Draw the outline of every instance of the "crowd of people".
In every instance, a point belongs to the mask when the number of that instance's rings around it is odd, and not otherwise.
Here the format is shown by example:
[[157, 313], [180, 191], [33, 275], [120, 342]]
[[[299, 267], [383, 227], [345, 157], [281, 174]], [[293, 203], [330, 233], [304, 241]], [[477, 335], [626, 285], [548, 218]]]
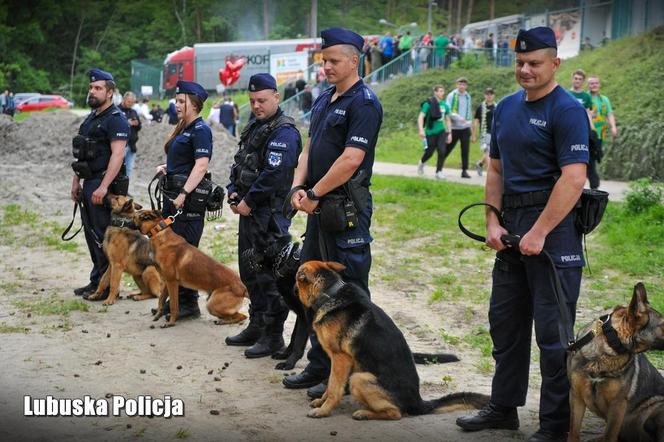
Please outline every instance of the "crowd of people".
[[[438, 152], [437, 178], [441, 178], [443, 162], [459, 141], [463, 160], [462, 176], [467, 178], [469, 141], [479, 138], [484, 155], [477, 168], [487, 170], [485, 198], [498, 212], [486, 211], [487, 245], [497, 251], [488, 317], [496, 364], [489, 403], [478, 414], [459, 418], [456, 424], [466, 431], [519, 428], [517, 408], [525, 404], [530, 366], [531, 331], [534, 324], [540, 355], [542, 380], [538, 431], [527, 440], [532, 442], [565, 440], [569, 419], [568, 383], [565, 367], [565, 350], [560, 341], [560, 309], [547, 272], [555, 271], [561, 282], [565, 308], [574, 319], [584, 262], [580, 231], [576, 229], [572, 213], [583, 189], [590, 160], [591, 119], [600, 139], [617, 133], [609, 100], [599, 93], [599, 78], [589, 77], [590, 100], [580, 89], [578, 76], [586, 75], [576, 70], [572, 91], [568, 92], [554, 78], [560, 64], [555, 36], [550, 28], [540, 27], [518, 32], [515, 71], [521, 89], [496, 103], [494, 89], [486, 88], [483, 102], [473, 109], [466, 77], [457, 78], [456, 88], [445, 95], [444, 86], [434, 85], [433, 96], [423, 102], [418, 115], [418, 130], [428, 144], [419, 166]], [[251, 77], [248, 90], [253, 119], [243, 131], [227, 188], [232, 212], [239, 217], [238, 265], [250, 298], [250, 322], [239, 334], [225, 338], [228, 345], [246, 346], [246, 358], [267, 357], [283, 348], [283, 325], [288, 312], [279, 293], [277, 276], [269, 268], [253, 266], [251, 259], [272, 241], [290, 240], [290, 220], [281, 210], [285, 202], [308, 215], [300, 262], [313, 260], [336, 261], [343, 265], [342, 278], [370, 296], [372, 198], [370, 187], [376, 144], [384, 113], [379, 99], [357, 74], [365, 39], [348, 29], [332, 28], [321, 32], [325, 75], [330, 85], [312, 103], [308, 141], [302, 147], [301, 134], [281, 107], [275, 79], [265, 72]], [[132, 108], [136, 97], [126, 92], [119, 107], [112, 103], [115, 83], [109, 72], [91, 69], [88, 102], [92, 110], [79, 129], [80, 146], [93, 144], [95, 155], [76, 157], [70, 198], [81, 201], [89, 227], [85, 231], [93, 266], [87, 285], [73, 291], [84, 298], [93, 292], [108, 264], [98, 242], [109, 222], [110, 211], [102, 202], [127, 165], [126, 153], [140, 128], [140, 113]], [[164, 215], [173, 218], [172, 229], [197, 248], [204, 228], [204, 211], [194, 211], [187, 202], [204, 178], [213, 152], [212, 132], [200, 113], [209, 94], [195, 82], [179, 81], [173, 106], [178, 120], [165, 145], [166, 163], [156, 167], [166, 178], [170, 197], [163, 197]], [[329, 359], [313, 333], [304, 371], [283, 378], [285, 388], [308, 388], [308, 396], [318, 398], [324, 394], [331, 368]], [[179, 318], [199, 317], [198, 292], [180, 287]], [[217, 114], [233, 128], [237, 115], [231, 100], [225, 98]], [[520, 236], [520, 243], [509, 248], [501, 239], [506, 233]], [[540, 258], [543, 251], [553, 259], [553, 269]], [[357, 196], [349, 210], [348, 198], [350, 185]]]
[[5, 89], [4, 93], [0, 94], [0, 113], [13, 117], [16, 110], [16, 104], [14, 98], [14, 94], [9, 89]]

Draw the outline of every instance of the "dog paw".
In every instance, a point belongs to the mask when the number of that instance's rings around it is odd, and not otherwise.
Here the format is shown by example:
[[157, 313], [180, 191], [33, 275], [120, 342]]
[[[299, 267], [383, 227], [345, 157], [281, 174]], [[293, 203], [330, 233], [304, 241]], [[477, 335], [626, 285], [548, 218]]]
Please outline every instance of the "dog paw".
[[114, 300], [112, 300], [109, 298], [103, 302], [102, 305], [107, 306], [112, 305], [114, 304]]
[[307, 413], [307, 416], [313, 418], [320, 418], [329, 416], [329, 412], [324, 411], [322, 408], [314, 408]]
[[318, 408], [322, 406], [324, 402], [325, 401], [320, 398], [316, 398], [318, 399], [315, 399], [310, 402], [310, 406], [313, 408]]
[[169, 328], [174, 326], [175, 324], [176, 323], [172, 323], [168, 322], [164, 324], [159, 327], [163, 329], [165, 328]]
[[275, 369], [278, 370], [292, 370], [295, 366], [295, 364], [293, 363], [286, 362], [282, 362], [277, 364], [276, 363]]
[[352, 414], [352, 418], [356, 420], [368, 420], [369, 418], [370, 411], [366, 410], [357, 410]]
[[101, 293], [95, 293], [89, 296], [88, 296], [87, 300], [95, 301], [99, 299], [101, 297]]

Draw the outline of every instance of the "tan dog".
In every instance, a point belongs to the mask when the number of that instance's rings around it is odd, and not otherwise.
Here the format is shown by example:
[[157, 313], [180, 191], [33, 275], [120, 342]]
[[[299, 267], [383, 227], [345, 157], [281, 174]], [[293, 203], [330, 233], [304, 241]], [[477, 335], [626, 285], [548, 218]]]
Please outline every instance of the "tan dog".
[[664, 379], [643, 353], [651, 349], [664, 350], [664, 317], [649, 305], [645, 286], [639, 282], [635, 287], [630, 305], [615, 307], [610, 315], [605, 316], [584, 327], [578, 334], [578, 338], [567, 358], [567, 370], [570, 383], [570, 424], [569, 441], [579, 441], [582, 421], [586, 407], [606, 421], [606, 428], [601, 441], [664, 441]]
[[110, 204], [112, 216], [111, 223], [104, 234], [103, 249], [109, 261], [108, 268], [102, 277], [95, 293], [88, 297], [89, 300], [98, 300], [110, 284], [109, 295], [102, 305], [112, 305], [118, 296], [122, 273], [125, 272], [131, 275], [139, 288], [141, 292], [129, 296], [136, 301], [148, 299], [152, 297], [158, 298], [164, 288], [148, 239], [137, 230], [133, 222], [134, 213], [142, 207], [127, 196], [109, 195], [108, 200]]
[[[246, 315], [238, 313], [244, 298], [248, 296], [248, 292], [237, 273], [205, 254], [195, 247], [187, 243], [185, 239], [173, 232], [169, 227], [173, 220], [163, 218], [159, 211], [149, 210], [142, 210], [135, 213], [134, 220], [141, 232], [148, 235], [157, 261], [168, 292], [170, 308], [170, 321], [162, 327], [175, 326], [179, 305], [179, 285], [195, 290], [206, 291], [209, 295], [207, 307], [210, 314], [219, 317], [222, 323], [235, 323], [246, 319]], [[153, 320], [157, 320], [162, 316], [166, 295], [165, 290], [159, 298], [158, 308]]]
[[403, 335], [388, 315], [379, 307], [356, 285], [343, 282], [338, 272], [344, 269], [343, 265], [333, 262], [310, 261], [301, 265], [296, 276], [299, 297], [303, 305], [313, 310], [313, 327], [321, 345], [331, 359], [331, 370], [327, 389], [322, 397], [311, 402], [312, 409], [307, 416], [316, 418], [328, 416], [341, 400], [346, 383], [350, 383], [350, 393], [366, 408], [353, 412], [353, 418], [359, 420], [397, 420], [407, 415], [420, 415], [463, 408], [480, 408], [486, 405], [490, 397], [481, 394], [461, 392], [426, 401], [422, 399], [419, 389], [419, 379], [413, 356]]

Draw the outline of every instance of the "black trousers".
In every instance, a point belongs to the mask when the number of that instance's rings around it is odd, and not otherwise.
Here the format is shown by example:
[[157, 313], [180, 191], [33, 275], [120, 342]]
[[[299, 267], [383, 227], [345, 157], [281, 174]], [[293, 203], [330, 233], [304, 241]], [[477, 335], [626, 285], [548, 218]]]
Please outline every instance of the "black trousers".
[[[591, 189], [597, 189], [600, 184], [600, 180], [598, 170], [598, 165], [597, 158], [591, 154], [589, 158], [589, 161], [587, 169], [587, 175]], [[598, 140], [601, 149], [602, 140]]]
[[[344, 281], [354, 283], [370, 295], [368, 284], [368, 277], [371, 265], [371, 255], [370, 244], [365, 244], [352, 247], [340, 247], [333, 233], [319, 231], [317, 215], [310, 215], [307, 220], [306, 235], [301, 255], [301, 263], [313, 260], [324, 260], [319, 247], [324, 246], [327, 254], [326, 260], [339, 262], [347, 268], [341, 273]], [[309, 362], [304, 370], [315, 375], [327, 377], [330, 373], [331, 363], [329, 358], [318, 341], [315, 332], [310, 335], [311, 348], [307, 354]], [[368, 214], [364, 213], [359, 216], [370, 216], [370, 209]]]
[[253, 209], [251, 216], [240, 216], [239, 224], [238, 243], [239, 274], [249, 293], [251, 314], [259, 314], [274, 318], [275, 321], [283, 323], [287, 318], [288, 310], [278, 289], [277, 282], [271, 268], [264, 268], [257, 272], [250, 270], [242, 257], [245, 251], [253, 248], [262, 250], [265, 245], [264, 241], [268, 228], [272, 233], [283, 234], [278, 223], [272, 217], [277, 215], [272, 214], [270, 208]]
[[101, 177], [83, 180], [83, 207], [89, 227], [96, 234], [96, 239], [88, 229], [84, 229], [86, 242], [93, 265], [89, 278], [91, 283], [97, 287], [102, 276], [108, 267], [108, 260], [102, 249], [102, 243], [106, 229], [110, 223], [110, 208], [104, 205], [97, 205], [93, 204], [91, 199], [92, 195], [102, 182]]
[[462, 170], [467, 172], [469, 161], [469, 157], [470, 141], [471, 131], [470, 127], [465, 129], [452, 129], [452, 139], [450, 143], [446, 147], [445, 160], [452, 151], [456, 145], [459, 140], [461, 145]]
[[424, 153], [421, 159], [421, 162], [424, 163], [430, 159], [434, 152], [438, 152], [437, 153], [436, 173], [442, 170], [445, 158], [446, 146], [447, 132], [442, 132], [435, 135], [426, 135], [427, 143], [427, 148]]
[[[197, 219], [186, 219], [186, 214], [182, 213], [176, 217], [171, 227], [174, 232], [184, 238], [191, 245], [198, 247], [204, 228], [204, 214]], [[197, 291], [179, 285], [179, 303], [197, 303], [197, 299], [199, 295]], [[177, 211], [171, 201], [165, 198], [163, 202], [163, 217], [174, 215]]]

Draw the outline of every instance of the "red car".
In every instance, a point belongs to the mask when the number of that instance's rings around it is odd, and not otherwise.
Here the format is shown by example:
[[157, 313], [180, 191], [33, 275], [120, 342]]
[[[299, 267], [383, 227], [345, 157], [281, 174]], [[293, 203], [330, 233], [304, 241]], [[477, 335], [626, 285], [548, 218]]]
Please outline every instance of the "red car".
[[73, 104], [60, 95], [40, 95], [38, 96], [32, 97], [20, 103], [16, 106], [16, 110], [20, 112], [40, 111], [51, 107], [62, 108], [71, 108]]

